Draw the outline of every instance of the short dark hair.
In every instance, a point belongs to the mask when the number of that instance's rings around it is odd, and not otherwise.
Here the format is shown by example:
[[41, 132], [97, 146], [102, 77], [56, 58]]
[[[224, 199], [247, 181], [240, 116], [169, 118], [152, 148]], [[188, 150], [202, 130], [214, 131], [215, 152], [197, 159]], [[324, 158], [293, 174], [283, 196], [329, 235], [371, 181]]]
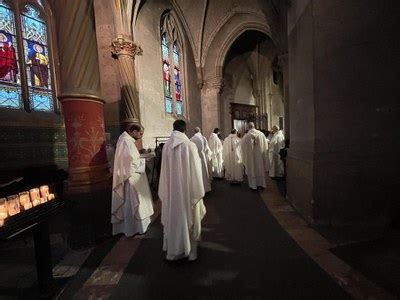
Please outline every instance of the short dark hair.
[[133, 124], [129, 126], [129, 131], [133, 132], [134, 131], [140, 131], [144, 128], [138, 124]]
[[135, 124], [129, 123], [125, 123], [124, 126], [124, 130], [127, 131], [131, 132], [136, 131], [140, 131], [145, 128], [143, 128], [140, 124], [133, 123]]
[[215, 128], [213, 131], [213, 133], [217, 133], [220, 132], [219, 128]]
[[176, 120], [173, 124], [173, 130], [176, 130], [181, 132], [185, 132], [186, 130], [186, 122], [183, 120]]
[[233, 134], [237, 133], [237, 130], [236, 129], [232, 129], [231, 132], [231, 134]]

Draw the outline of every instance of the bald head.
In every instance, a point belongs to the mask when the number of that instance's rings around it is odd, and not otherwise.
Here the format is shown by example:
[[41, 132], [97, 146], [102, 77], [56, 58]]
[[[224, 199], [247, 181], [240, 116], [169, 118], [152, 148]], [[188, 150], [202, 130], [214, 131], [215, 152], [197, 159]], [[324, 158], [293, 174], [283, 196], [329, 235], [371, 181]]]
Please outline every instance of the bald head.
[[248, 129], [250, 130], [255, 128], [255, 126], [253, 122], [249, 122], [248, 125]]
[[200, 127], [195, 127], [194, 132], [196, 133], [200, 133], [201, 131]]

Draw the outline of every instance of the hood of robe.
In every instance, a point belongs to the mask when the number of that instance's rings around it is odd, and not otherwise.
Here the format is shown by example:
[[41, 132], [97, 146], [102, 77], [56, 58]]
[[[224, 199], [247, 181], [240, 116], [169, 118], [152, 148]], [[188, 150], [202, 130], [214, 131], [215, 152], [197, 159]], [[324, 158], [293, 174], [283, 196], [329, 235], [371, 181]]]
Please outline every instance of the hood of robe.
[[190, 142], [189, 138], [183, 133], [179, 131], [174, 130], [171, 135], [170, 140], [171, 138], [171, 147], [174, 148], [182, 144], [182, 143], [186, 143]]
[[259, 136], [257, 135], [264, 134], [262, 132], [256, 129], [252, 129], [248, 131], [248, 134], [252, 135], [254, 137]]

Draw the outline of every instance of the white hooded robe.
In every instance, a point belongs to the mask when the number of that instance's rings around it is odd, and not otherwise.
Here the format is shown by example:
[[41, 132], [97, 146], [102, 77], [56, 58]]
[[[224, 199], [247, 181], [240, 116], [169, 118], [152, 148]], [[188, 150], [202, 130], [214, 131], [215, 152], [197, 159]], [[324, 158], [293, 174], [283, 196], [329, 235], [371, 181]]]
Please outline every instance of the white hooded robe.
[[227, 137], [226, 137], [223, 143], [223, 157], [225, 172], [225, 179], [229, 181], [239, 182], [243, 181], [243, 170], [241, 144], [241, 139], [235, 134], [231, 134]]
[[242, 139], [242, 159], [246, 174], [248, 178], [248, 184], [251, 189], [257, 189], [258, 186], [265, 188], [266, 184], [265, 177], [269, 167], [268, 152], [268, 142], [264, 134], [260, 131], [255, 129], [251, 129]]
[[210, 173], [209, 172], [208, 167], [207, 150], [208, 146], [206, 138], [199, 132], [198, 132], [189, 140], [196, 144], [201, 162], [202, 167], [203, 183], [205, 192], [207, 192], [211, 191]]
[[278, 130], [273, 136], [270, 142], [269, 143], [269, 159], [270, 165], [269, 176], [272, 177], [283, 177], [284, 175], [284, 166], [283, 162], [280, 158], [279, 151], [285, 147], [285, 139], [283, 134], [281, 130]]
[[164, 230], [164, 239], [163, 250], [167, 252], [167, 259], [171, 260], [186, 257], [197, 249], [197, 243], [200, 239], [201, 229], [201, 221], [205, 214], [206, 210], [202, 199], [204, 196], [204, 189], [201, 163], [196, 145], [190, 141], [188, 137], [183, 133], [178, 131], [173, 131], [170, 138], [165, 144], [163, 148], [160, 178], [158, 194], [162, 204], [161, 216], [161, 220]]
[[211, 134], [208, 141], [209, 145], [209, 147], [211, 150], [212, 172], [213, 177], [219, 178], [223, 178], [224, 177], [223, 170], [223, 146], [221, 141], [216, 133], [211, 133]]
[[143, 234], [147, 229], [150, 223], [150, 216], [154, 213], [153, 208], [152, 197], [145, 170], [145, 160], [140, 158], [140, 155], [136, 147], [134, 139], [126, 132], [120, 135], [118, 140], [115, 153], [113, 173], [112, 205], [111, 216], [111, 222], [113, 225], [113, 235], [123, 233], [127, 236], [132, 236], [137, 233]]

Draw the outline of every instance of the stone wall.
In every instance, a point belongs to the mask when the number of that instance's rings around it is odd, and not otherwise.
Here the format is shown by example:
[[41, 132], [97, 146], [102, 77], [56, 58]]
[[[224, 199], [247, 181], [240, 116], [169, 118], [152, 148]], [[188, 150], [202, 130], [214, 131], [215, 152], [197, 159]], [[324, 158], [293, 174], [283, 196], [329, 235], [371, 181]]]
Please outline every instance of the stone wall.
[[315, 118], [314, 105], [313, 42], [313, 30], [312, 1], [293, 1], [288, 14], [288, 26], [289, 30], [288, 34], [289, 72], [289, 96], [290, 134], [291, 138], [290, 143], [290, 148], [288, 152], [286, 177], [287, 181], [287, 196], [294, 206], [308, 219], [312, 221], [314, 216], [313, 211], [313, 195], [314, 183], [313, 179], [314, 155]]
[[394, 87], [398, 86], [396, 73], [397, 69], [391, 65], [396, 61], [399, 47], [396, 43], [398, 18], [390, 7], [396, 3], [390, 0], [383, 5], [377, 1], [293, 1], [289, 11], [289, 66], [291, 147], [288, 160], [288, 195], [293, 204], [308, 217], [318, 223], [339, 224], [353, 223], [384, 224], [396, 215], [399, 207], [398, 200], [395, 196], [399, 181], [398, 171], [399, 157], [395, 153], [400, 153], [399, 132], [395, 116], [399, 106]]
[[63, 120], [59, 114], [48, 112], [27, 112], [22, 110], [4, 109], [0, 109], [0, 182], [6, 181], [15, 177], [23, 174], [25, 168], [37, 166], [56, 166], [62, 168], [67, 169], [68, 163], [65, 130]]

